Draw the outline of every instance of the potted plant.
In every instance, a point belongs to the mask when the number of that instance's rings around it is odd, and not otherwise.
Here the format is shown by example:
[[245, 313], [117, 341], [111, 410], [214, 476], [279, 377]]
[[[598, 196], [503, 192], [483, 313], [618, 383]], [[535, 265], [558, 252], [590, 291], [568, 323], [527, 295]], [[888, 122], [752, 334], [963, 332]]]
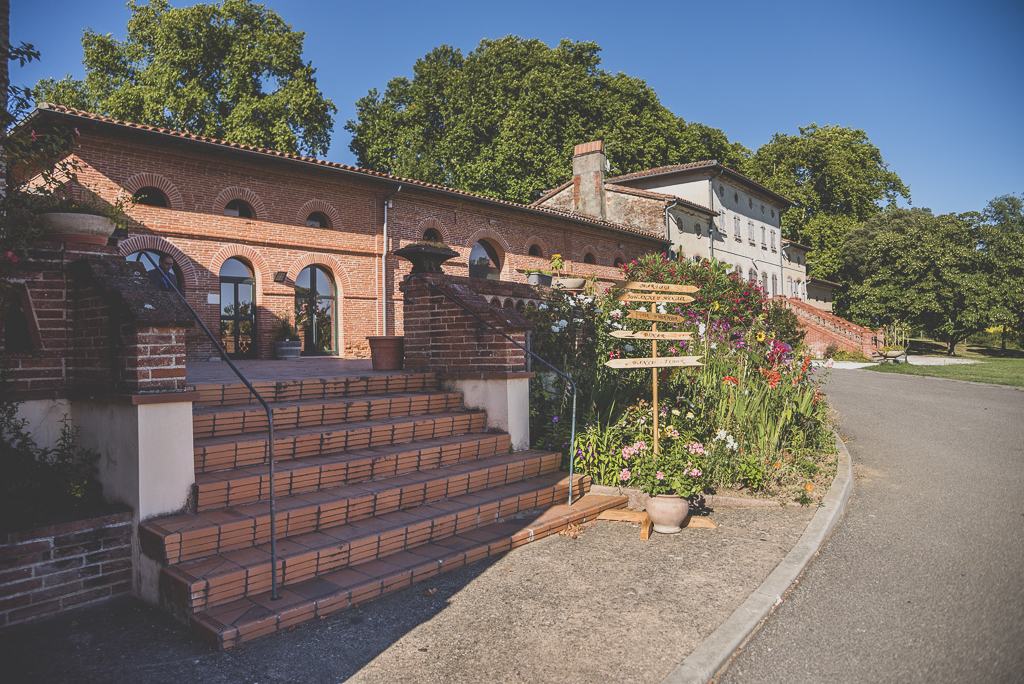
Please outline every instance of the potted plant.
[[878, 351], [884, 358], [893, 362], [905, 355], [908, 346], [909, 328], [906, 324], [900, 323], [897, 319], [892, 325], [884, 327], [884, 335], [885, 345]]
[[412, 262], [412, 273], [443, 273], [442, 263], [452, 258], [458, 256], [457, 252], [441, 242], [424, 241], [412, 243], [394, 251], [395, 255]]
[[533, 285], [551, 286], [552, 282], [552, 273], [549, 271], [541, 269], [527, 269], [525, 272], [528, 284]]
[[95, 193], [83, 187], [76, 186], [40, 196], [35, 204], [35, 211], [45, 239], [55, 242], [74, 242], [105, 245], [116, 228], [127, 221], [125, 209], [130, 200], [122, 193], [114, 203], [109, 203]]
[[373, 370], [402, 370], [404, 363], [404, 336], [370, 336], [366, 338], [370, 346], [372, 366]]
[[586, 278], [570, 278], [562, 277], [562, 269], [564, 266], [564, 260], [561, 254], [553, 254], [551, 258], [551, 266], [557, 276], [553, 283], [555, 287], [560, 287], [570, 290], [578, 290], [583, 288], [586, 282]]
[[300, 335], [292, 323], [287, 319], [281, 319], [275, 339], [274, 349], [276, 358], [282, 360], [300, 360], [302, 343]]
[[702, 478], [703, 473], [699, 466], [675, 454], [660, 453], [656, 456], [652, 454], [642, 458], [637, 464], [636, 480], [639, 487], [649, 497], [645, 508], [652, 521], [654, 531], [665, 534], [680, 533], [682, 525], [689, 513], [688, 498], [700, 492], [703, 486]]

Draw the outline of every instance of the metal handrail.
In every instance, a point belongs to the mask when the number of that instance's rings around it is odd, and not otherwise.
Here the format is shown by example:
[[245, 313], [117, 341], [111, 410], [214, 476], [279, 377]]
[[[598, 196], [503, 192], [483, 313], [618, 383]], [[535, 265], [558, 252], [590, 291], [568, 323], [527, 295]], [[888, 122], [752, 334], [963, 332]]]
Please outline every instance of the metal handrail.
[[571, 385], [573, 392], [573, 407], [571, 427], [571, 435], [569, 447], [570, 473], [568, 505], [572, 504], [573, 485], [572, 480], [574, 473], [577, 398], [577, 389], [575, 383], [570, 376], [556, 368], [550, 363], [516, 341], [510, 336], [486, 320], [477, 313], [473, 311], [457, 299], [423, 277], [421, 272], [407, 276], [407, 282], [415, 278], [421, 281], [440, 294], [476, 318], [482, 323], [501, 335], [531, 357], [548, 367], [564, 379]]
[[[184, 297], [173, 280], [153, 260], [151, 255], [143, 250], [138, 257], [145, 256], [159, 274], [166, 285], [176, 293], [219, 352], [222, 358], [243, 383], [262, 405], [267, 415], [268, 425], [269, 494], [270, 500], [271, 562], [272, 590], [271, 600], [278, 600], [276, 563], [277, 565], [276, 532], [274, 438], [273, 420], [272, 411], [268, 404], [260, 394], [229, 358], [226, 352], [193, 308]], [[141, 261], [137, 256], [136, 262]]]

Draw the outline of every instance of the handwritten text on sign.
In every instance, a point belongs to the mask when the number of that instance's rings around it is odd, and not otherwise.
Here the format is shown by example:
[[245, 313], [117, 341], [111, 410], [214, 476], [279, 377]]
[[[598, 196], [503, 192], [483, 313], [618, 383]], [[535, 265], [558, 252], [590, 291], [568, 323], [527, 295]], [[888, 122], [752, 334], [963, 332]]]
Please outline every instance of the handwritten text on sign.
[[681, 316], [673, 314], [663, 314], [651, 312], [629, 311], [626, 318], [671, 323], [684, 323], [685, 319]]
[[658, 283], [642, 282], [628, 282], [618, 281], [614, 283], [614, 287], [629, 290], [643, 290], [661, 292], [673, 292], [694, 293], [698, 291], [698, 287], [690, 285], [685, 285]]
[[693, 334], [688, 332], [666, 332], [642, 330], [642, 331], [616, 330], [609, 333], [616, 338], [639, 339], [681, 340], [689, 340]]
[[661, 294], [641, 292], [625, 292], [616, 296], [616, 301], [623, 302], [637, 301], [638, 302], [659, 302], [688, 303], [693, 301], [693, 298], [687, 295], [681, 295]]
[[605, 362], [606, 366], [619, 369], [624, 368], [649, 368], [672, 367], [685, 367], [702, 366], [699, 360], [702, 356], [683, 356], [679, 357], [634, 358], [628, 359], [612, 359]]

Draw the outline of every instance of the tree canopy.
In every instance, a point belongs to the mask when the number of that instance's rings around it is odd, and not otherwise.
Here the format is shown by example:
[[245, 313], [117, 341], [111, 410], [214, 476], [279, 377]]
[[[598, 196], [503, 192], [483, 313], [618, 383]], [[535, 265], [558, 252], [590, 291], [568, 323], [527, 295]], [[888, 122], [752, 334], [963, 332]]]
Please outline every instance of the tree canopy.
[[401, 77], [390, 80], [383, 94], [374, 89], [357, 102], [357, 116], [344, 127], [354, 135], [350, 147], [360, 166], [514, 201], [529, 202], [543, 190], [570, 179], [573, 146], [593, 140], [603, 139], [613, 173], [627, 173], [651, 167], [714, 158], [740, 165], [750, 153], [741, 144], [730, 143], [722, 131], [679, 119], [660, 103], [658, 96], [643, 80], [600, 69], [600, 48], [595, 43], [564, 40], [552, 49], [540, 41], [509, 36], [496, 40], [484, 40], [468, 56], [452, 46], [440, 45], [415, 63], [412, 79]]
[[305, 32], [296, 32], [271, 9], [245, 0], [231, 0], [176, 9], [165, 0], [152, 0], [144, 6], [129, 0], [128, 5], [132, 12], [124, 42], [85, 28], [82, 41], [87, 74], [84, 82], [70, 77], [40, 80], [34, 88], [34, 98], [122, 119], [293, 153], [324, 154], [329, 148], [336, 106], [318, 90], [314, 67], [301, 59]]
[[984, 246], [981, 215], [976, 212], [935, 216], [925, 209], [891, 208], [869, 219], [864, 227], [852, 232], [848, 238], [849, 252], [860, 251], [865, 257], [850, 270], [852, 277], [860, 279], [849, 289], [850, 311], [855, 320], [876, 325], [901, 320], [922, 329], [947, 345], [947, 352], [951, 355], [956, 344], [987, 327], [999, 294], [992, 255]]
[[982, 236], [985, 251], [993, 261], [996, 295], [992, 311], [992, 323], [1005, 326], [1019, 334], [1024, 333], [1024, 196], [1009, 194], [992, 199], [983, 213]]
[[816, 248], [807, 259], [811, 276], [834, 280], [839, 276], [840, 251], [847, 232], [882, 209], [881, 202], [893, 206], [899, 197], [910, 200], [910, 191], [897, 174], [889, 169], [878, 147], [871, 143], [863, 130], [846, 127], [812, 125], [799, 128], [799, 135], [776, 134], [751, 157], [746, 166], [748, 175], [772, 190], [793, 200], [798, 205], [783, 214], [782, 231], [786, 237]]

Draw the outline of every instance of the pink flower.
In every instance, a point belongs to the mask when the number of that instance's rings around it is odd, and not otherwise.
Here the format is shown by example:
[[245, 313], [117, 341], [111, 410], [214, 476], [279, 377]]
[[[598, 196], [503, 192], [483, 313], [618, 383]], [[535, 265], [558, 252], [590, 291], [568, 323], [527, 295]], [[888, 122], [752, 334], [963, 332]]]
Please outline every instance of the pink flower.
[[834, 364], [834, 360], [830, 357], [825, 364], [826, 368], [830, 369], [832, 368]]
[[620, 476], [620, 480], [625, 481], [629, 479], [631, 475], [630, 470], [626, 469], [623, 469], [620, 473], [619, 478]]
[[37, 141], [37, 137], [35, 132], [33, 129], [30, 133], [30, 136], [34, 143], [35, 142]]
[[659, 480], [663, 480], [664, 478], [664, 474], [661, 470], [656, 473], [656, 479]]

